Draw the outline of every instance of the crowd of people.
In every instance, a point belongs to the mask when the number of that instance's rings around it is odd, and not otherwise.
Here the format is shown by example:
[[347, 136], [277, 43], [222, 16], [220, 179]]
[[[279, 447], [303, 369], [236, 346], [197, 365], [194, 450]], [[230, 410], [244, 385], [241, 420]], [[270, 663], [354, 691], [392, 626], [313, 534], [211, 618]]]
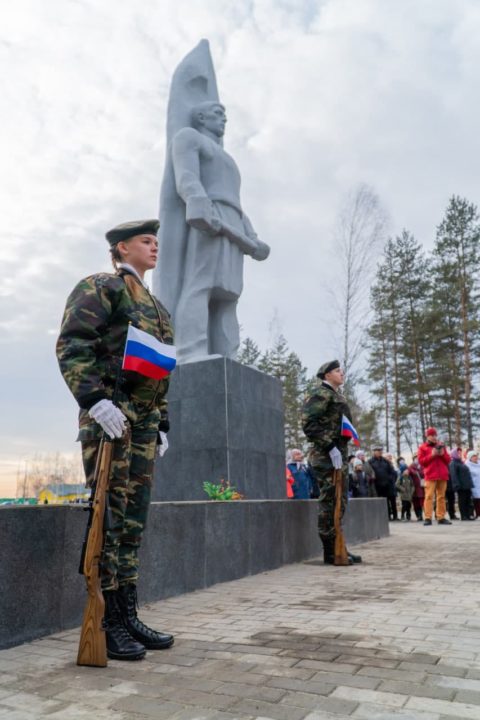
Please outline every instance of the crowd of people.
[[[391, 453], [385, 453], [380, 445], [373, 447], [371, 457], [367, 457], [364, 451], [360, 450], [348, 457], [348, 494], [350, 498], [362, 498], [385, 497], [387, 502], [390, 521], [411, 521], [413, 516], [426, 526], [432, 525], [434, 511], [437, 522], [442, 525], [450, 525], [452, 520], [472, 521], [480, 516], [480, 469], [479, 452], [475, 450], [465, 450], [459, 447], [449, 452], [444, 443], [439, 440], [436, 429], [431, 427], [426, 430], [426, 438], [408, 464], [402, 456], [395, 461]], [[314, 474], [305, 459], [302, 450], [294, 448], [287, 455], [287, 496], [293, 499], [319, 498], [319, 490]]]

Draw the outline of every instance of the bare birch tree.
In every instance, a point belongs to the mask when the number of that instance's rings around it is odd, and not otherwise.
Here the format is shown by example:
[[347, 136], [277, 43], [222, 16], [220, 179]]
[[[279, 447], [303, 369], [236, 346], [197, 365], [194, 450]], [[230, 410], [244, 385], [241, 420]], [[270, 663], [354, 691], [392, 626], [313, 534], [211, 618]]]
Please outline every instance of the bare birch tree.
[[382, 250], [386, 238], [387, 216], [378, 196], [372, 188], [365, 184], [361, 184], [348, 194], [339, 213], [334, 233], [334, 250], [338, 271], [331, 287], [335, 309], [335, 320], [341, 331], [339, 339], [342, 356], [341, 360], [350, 388], [354, 383], [359, 361], [363, 351], [362, 338], [369, 312], [370, 289], [376, 269], [376, 261]]

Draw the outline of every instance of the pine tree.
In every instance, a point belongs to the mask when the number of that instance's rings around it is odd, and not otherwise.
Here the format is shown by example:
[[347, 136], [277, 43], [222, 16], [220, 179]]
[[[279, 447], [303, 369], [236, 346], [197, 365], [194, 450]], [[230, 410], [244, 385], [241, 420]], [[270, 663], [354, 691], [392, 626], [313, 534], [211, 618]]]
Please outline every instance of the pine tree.
[[390, 238], [384, 250], [384, 260], [378, 267], [375, 284], [372, 289], [372, 303], [374, 311], [374, 320], [369, 330], [374, 352], [379, 354], [371, 359], [369, 377], [375, 382], [374, 393], [379, 397], [383, 396], [384, 406], [386, 447], [389, 447], [390, 434], [389, 429], [389, 419], [393, 419], [393, 429], [396, 453], [400, 454], [402, 430], [402, 417], [404, 413], [401, 404], [401, 347], [402, 307], [403, 300], [400, 293], [400, 267], [395, 242]]
[[[398, 293], [401, 299], [401, 320], [400, 324], [399, 367], [400, 412], [402, 419], [402, 432], [410, 445], [423, 437], [427, 425], [428, 385], [424, 370], [425, 358], [429, 351], [426, 339], [425, 318], [428, 304], [430, 283], [425, 274], [426, 261], [424, 253], [420, 245], [411, 234], [405, 230], [395, 239], [394, 248], [398, 270]], [[417, 427], [416, 433], [411, 432]]]
[[384, 286], [382, 266], [380, 266], [377, 272], [376, 282], [371, 291], [371, 302], [374, 315], [373, 320], [368, 330], [368, 335], [370, 339], [370, 358], [367, 376], [371, 383], [371, 391], [373, 396], [377, 398], [378, 416], [382, 416], [384, 420], [384, 446], [388, 452], [390, 448], [390, 398], [391, 394], [390, 379], [390, 365], [391, 359], [389, 351], [390, 329], [387, 319], [386, 306], [386, 290]]
[[443, 282], [447, 281], [452, 296], [450, 306], [457, 310], [457, 322], [458, 330], [455, 338], [452, 334], [452, 352], [461, 352], [461, 364], [457, 363], [456, 370], [460, 375], [463, 386], [456, 399], [456, 413], [460, 411], [460, 394], [463, 398], [464, 410], [464, 423], [456, 422], [455, 441], [460, 442], [460, 423], [465, 425], [469, 447], [473, 447], [474, 413], [474, 400], [473, 396], [474, 374], [478, 366], [479, 354], [478, 332], [480, 327], [479, 320], [480, 308], [479, 291], [480, 253], [479, 249], [480, 233], [480, 225], [476, 206], [457, 196], [452, 196], [446, 211], [445, 216], [438, 228], [434, 254], [436, 261], [436, 274]]
[[251, 339], [251, 338], [247, 337], [241, 342], [239, 351], [236, 360], [242, 364], [251, 366], [256, 367], [261, 356], [261, 352], [256, 343]]
[[371, 351], [369, 376], [373, 384], [373, 393], [377, 398], [377, 403], [383, 405], [385, 445], [389, 448], [390, 436], [389, 420], [393, 420], [393, 430], [396, 454], [400, 454], [402, 442], [412, 448], [420, 441], [431, 416], [428, 377], [426, 370], [429, 354], [429, 336], [426, 330], [429, 298], [429, 282], [425, 275], [426, 261], [421, 247], [410, 233], [404, 230], [401, 235], [389, 240], [385, 249], [384, 259], [378, 269], [376, 280], [371, 292], [371, 304], [374, 316], [369, 332]]
[[400, 290], [400, 276], [398, 258], [396, 254], [394, 241], [389, 239], [385, 251], [385, 259], [384, 266], [385, 277], [386, 307], [387, 319], [390, 329], [391, 349], [391, 384], [393, 404], [393, 415], [396, 452], [397, 456], [401, 454], [401, 426], [400, 403], [400, 333], [402, 312]]
[[305, 444], [305, 437], [302, 430], [301, 421], [301, 414], [307, 388], [307, 369], [303, 365], [298, 355], [289, 349], [287, 340], [280, 334], [274, 342], [272, 347], [262, 354], [257, 345], [252, 339], [247, 338], [242, 342], [240, 351], [237, 357], [238, 362], [256, 367], [260, 370], [279, 379], [281, 384], [284, 404], [285, 424], [285, 448], [297, 447], [302, 448]]
[[301, 447], [306, 443], [301, 424], [301, 416], [307, 381], [307, 371], [297, 354], [289, 350], [286, 339], [281, 334], [272, 346], [260, 359], [258, 363], [259, 369], [279, 379], [282, 385], [284, 405], [285, 423], [285, 447]]
[[380, 442], [378, 432], [379, 413], [377, 407], [373, 406], [368, 407], [358, 399], [355, 393], [350, 390], [343, 390], [348, 403], [352, 416], [354, 426], [357, 431], [362, 448], [369, 450], [374, 446]]
[[451, 263], [438, 256], [433, 258], [432, 269], [432, 288], [427, 319], [427, 334], [430, 346], [430, 353], [426, 360], [427, 370], [430, 381], [430, 395], [433, 424], [447, 429], [449, 445], [455, 443], [460, 444], [463, 432], [463, 396], [461, 328], [459, 322], [458, 295], [454, 292], [456, 271]]

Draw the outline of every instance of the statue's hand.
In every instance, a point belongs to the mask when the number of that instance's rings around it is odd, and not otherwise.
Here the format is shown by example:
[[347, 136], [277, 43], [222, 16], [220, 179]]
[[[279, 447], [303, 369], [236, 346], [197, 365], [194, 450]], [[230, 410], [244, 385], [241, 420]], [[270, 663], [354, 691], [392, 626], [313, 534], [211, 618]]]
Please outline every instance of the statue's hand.
[[256, 233], [248, 216], [243, 212], [243, 222], [246, 234], [249, 239], [255, 246], [253, 252], [249, 252], [252, 258], [259, 261], [265, 260], [268, 256], [270, 252], [270, 247], [259, 239], [257, 233]]
[[257, 236], [256, 241], [257, 247], [252, 254], [252, 258], [259, 261], [265, 260], [269, 255], [270, 251], [270, 247], [265, 243], [258, 239]]
[[218, 235], [221, 231], [221, 226], [217, 219], [213, 218], [210, 222], [210, 219], [201, 216], [192, 218], [187, 221], [189, 225], [209, 235], [213, 236]]
[[215, 216], [212, 201], [207, 197], [195, 196], [188, 199], [186, 205], [186, 220], [188, 224], [202, 231], [213, 235], [218, 234], [221, 228], [219, 221]]

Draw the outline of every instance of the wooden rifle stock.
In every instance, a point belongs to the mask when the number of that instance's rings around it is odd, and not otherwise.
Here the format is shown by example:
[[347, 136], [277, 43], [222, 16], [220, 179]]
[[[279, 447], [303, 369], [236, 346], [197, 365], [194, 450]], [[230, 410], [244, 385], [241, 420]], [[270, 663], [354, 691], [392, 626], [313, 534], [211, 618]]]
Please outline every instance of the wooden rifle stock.
[[345, 541], [341, 524], [341, 511], [343, 488], [343, 473], [341, 469], [334, 469], [333, 478], [335, 489], [335, 501], [334, 520], [335, 534], [334, 557], [334, 564], [338, 566], [344, 566], [349, 565], [349, 561]]
[[77, 658], [77, 665], [85, 666], [103, 667], [107, 666], [106, 639], [103, 624], [105, 605], [101, 587], [100, 572], [100, 565], [104, 543], [105, 518], [108, 513], [108, 493], [113, 444], [104, 434], [99, 447], [96, 465], [92, 497], [90, 501], [90, 515], [87, 527], [86, 537], [82, 551], [80, 570], [85, 576], [88, 595], [84, 613]]

